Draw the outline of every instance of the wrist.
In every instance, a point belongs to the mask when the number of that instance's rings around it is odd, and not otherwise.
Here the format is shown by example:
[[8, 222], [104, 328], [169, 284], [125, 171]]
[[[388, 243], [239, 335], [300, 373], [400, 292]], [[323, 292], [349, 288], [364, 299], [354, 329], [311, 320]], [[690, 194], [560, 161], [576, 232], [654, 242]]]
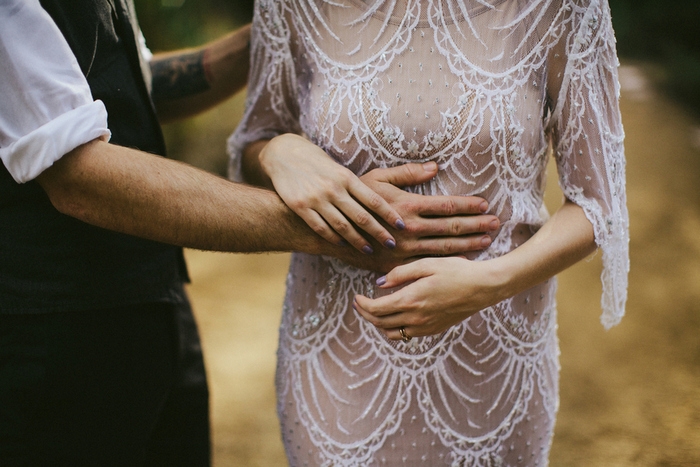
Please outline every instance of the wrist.
[[481, 262], [484, 268], [484, 276], [491, 290], [494, 297], [494, 304], [509, 298], [517, 294], [518, 292], [515, 279], [514, 268], [510, 265], [506, 258], [504, 256]]
[[279, 155], [293, 151], [294, 147], [295, 141], [289, 137], [291, 135], [286, 133], [274, 137], [270, 140], [266, 141], [259, 153], [259, 163], [261, 171], [269, 178], [274, 172], [275, 167], [280, 164], [275, 160]]

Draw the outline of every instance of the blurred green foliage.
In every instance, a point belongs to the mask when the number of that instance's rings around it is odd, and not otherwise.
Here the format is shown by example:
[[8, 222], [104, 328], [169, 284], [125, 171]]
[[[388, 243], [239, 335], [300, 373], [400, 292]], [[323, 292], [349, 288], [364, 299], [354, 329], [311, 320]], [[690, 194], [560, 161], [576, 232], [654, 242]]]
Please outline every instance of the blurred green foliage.
[[[198, 46], [229, 32], [252, 20], [253, 0], [134, 0], [140, 24], [149, 48], [155, 52]], [[227, 102], [196, 117], [165, 125], [163, 129], [169, 156], [175, 159], [182, 160], [201, 168], [222, 175], [226, 174], [228, 162], [226, 151], [226, 139], [231, 134], [243, 114], [244, 94], [240, 93]]]
[[[700, 116], [700, 0], [609, 0], [621, 58], [654, 62], [662, 66], [663, 75], [661, 84], [668, 93]], [[251, 21], [254, 0], [134, 0], [148, 46], [155, 52], [201, 45]], [[221, 174], [226, 172], [225, 141], [242, 115], [243, 95], [239, 96], [200, 117], [165, 126], [165, 134], [170, 156]]]
[[618, 51], [621, 57], [654, 61], [662, 66], [665, 71], [664, 88], [680, 102], [700, 114], [700, 0], [610, 0], [613, 23], [618, 41]]
[[149, 47], [154, 51], [169, 50], [200, 45], [252, 20], [253, 0], [135, 0], [136, 10]]
[[[667, 91], [681, 102], [700, 113], [700, 0], [609, 0], [618, 43], [620, 57], [655, 61], [666, 70], [666, 78], [663, 84]], [[251, 20], [253, 0], [135, 0], [137, 9], [149, 46], [156, 51], [173, 49], [201, 44]]]

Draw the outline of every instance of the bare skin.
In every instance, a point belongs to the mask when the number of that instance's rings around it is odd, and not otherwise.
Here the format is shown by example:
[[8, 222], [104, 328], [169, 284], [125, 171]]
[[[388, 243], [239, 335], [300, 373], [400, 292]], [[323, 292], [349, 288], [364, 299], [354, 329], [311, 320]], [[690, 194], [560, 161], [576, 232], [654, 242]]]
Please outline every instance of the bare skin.
[[[379, 244], [390, 249], [405, 242], [419, 241], [426, 245], [436, 243], [432, 254], [453, 253], [482, 249], [490, 245], [491, 239], [486, 233], [497, 230], [499, 223], [497, 216], [483, 214], [488, 210], [488, 204], [482, 197], [442, 196], [433, 197], [410, 194], [394, 186], [375, 183], [373, 177], [357, 177], [350, 171], [331, 159], [322, 149], [299, 135], [283, 134], [269, 141], [265, 140], [249, 144], [244, 153], [242, 167], [245, 178], [252, 183], [275, 189], [285, 203], [317, 233], [330, 242], [336, 244], [346, 241], [360, 251], [371, 253]], [[427, 163], [432, 176], [421, 181], [426, 181], [437, 173], [437, 164]], [[367, 240], [358, 230], [366, 232], [373, 240]], [[456, 247], [446, 247], [445, 242], [454, 242]], [[405, 187], [414, 183], [394, 184]], [[406, 226], [409, 232], [401, 232]]]
[[[462, 321], [480, 310], [497, 303], [550, 278], [593, 252], [596, 247], [593, 228], [580, 207], [567, 200], [552, 218], [530, 239], [512, 252], [493, 260], [480, 262], [470, 261], [462, 256], [411, 258], [416, 261], [398, 266], [377, 282], [383, 288], [406, 286], [391, 294], [374, 300], [357, 295], [354, 305], [360, 314], [394, 340], [408, 337], [437, 334]], [[319, 234], [331, 242], [338, 242], [341, 235], [358, 249], [366, 249], [367, 242], [353, 226], [359, 226], [372, 236], [377, 243], [387, 245], [396, 240], [383, 225], [396, 223], [395, 213], [405, 218], [430, 222], [430, 215], [438, 215], [442, 228], [449, 227], [440, 233], [437, 223], [423, 232], [429, 236], [444, 235], [460, 236], [474, 240], [469, 248], [454, 251], [463, 252], [485, 248], [490, 244], [490, 238], [482, 233], [498, 229], [499, 224], [494, 216], [476, 215], [486, 211], [488, 203], [480, 198], [448, 197], [416, 197], [398, 210], [397, 199], [410, 195], [393, 187], [378, 186], [365, 179], [365, 185], [375, 192], [368, 194], [355, 188], [352, 174], [333, 161], [321, 150], [306, 140], [296, 135], [282, 135], [270, 141], [260, 141], [249, 145], [244, 156], [243, 173], [258, 183], [275, 188], [283, 200]], [[373, 218], [368, 222], [365, 206], [374, 206], [373, 210], [385, 223]], [[386, 209], [371, 196], [376, 192], [396, 210]], [[444, 256], [435, 252], [424, 256]], [[426, 236], [417, 235], [425, 242]]]
[[389, 295], [375, 299], [357, 295], [353, 306], [366, 319], [386, 334], [389, 339], [402, 340], [401, 327], [408, 338], [437, 334], [462, 321], [480, 310], [513, 296], [548, 279], [589, 255], [596, 249], [593, 227], [580, 207], [573, 203], [566, 201], [544, 226], [531, 238], [513, 251], [495, 259], [481, 262], [470, 261], [463, 257], [437, 258], [425, 258], [393, 269], [389, 274], [378, 279], [376, 284], [383, 288], [406, 286]]
[[[397, 210], [406, 210], [404, 230], [396, 236], [398, 243], [390, 248], [373, 243], [376, 253], [359, 252], [349, 247], [324, 241], [288, 208], [275, 192], [234, 183], [184, 164], [135, 150], [96, 140], [79, 147], [64, 156], [37, 178], [56, 208], [63, 213], [97, 226], [166, 243], [199, 249], [242, 252], [277, 251], [297, 251], [334, 256], [358, 267], [383, 272], [414, 258], [434, 254], [450, 254], [475, 248], [474, 238], [421, 238], [427, 235], [449, 235], [456, 232], [449, 219], [427, 221], [410, 215], [415, 198], [392, 185], [405, 186], [425, 182], [437, 174], [437, 167], [414, 164], [398, 168], [375, 170], [366, 175], [365, 181], [397, 204], [396, 209], [378, 195], [371, 195], [395, 221], [400, 218]], [[201, 48], [156, 55], [151, 63], [153, 78], [153, 95], [160, 118], [165, 121], [192, 115], [223, 101], [245, 85], [248, 68], [249, 27], [247, 26]], [[435, 207], [433, 214], [462, 212], [469, 213], [480, 212], [478, 203], [447, 204], [443, 208]], [[354, 181], [355, 190], [364, 188], [362, 182]]]
[[[426, 230], [426, 226], [410, 219], [403, 233], [407, 239], [394, 249], [380, 248], [372, 255], [364, 254], [346, 246], [333, 245], [318, 236], [271, 191], [231, 182], [182, 163], [97, 140], [80, 147], [63, 157], [37, 178], [56, 208], [61, 212], [96, 226], [166, 243], [205, 250], [242, 252], [279, 251], [297, 251], [334, 256], [358, 267], [384, 272], [415, 257], [433, 254], [449, 254], [474, 248], [471, 239], [419, 239], [417, 234]], [[395, 184], [422, 183], [437, 173], [437, 167], [425, 169], [418, 163], [391, 169], [377, 169], [366, 176], [369, 183], [387, 190]]]
[[[421, 259], [411, 264], [397, 267], [386, 276], [378, 279], [378, 285], [383, 288], [405, 286], [390, 295], [374, 299], [358, 295], [353, 305], [358, 312], [391, 339], [397, 340], [406, 338], [438, 334], [481, 310], [509, 298], [550, 278], [594, 252], [597, 247], [593, 229], [582, 208], [567, 199], [560, 208], [535, 235], [514, 250], [498, 258], [480, 262], [470, 261], [463, 257]], [[565, 56], [564, 41], [550, 53], [547, 96], [551, 107], [555, 108], [561, 86], [562, 68], [567, 61], [555, 58]]]
[[215, 106], [245, 86], [249, 68], [249, 48], [250, 24], [200, 48], [157, 54], [153, 58], [150, 63], [153, 80], [153, 98], [161, 123], [189, 117]]

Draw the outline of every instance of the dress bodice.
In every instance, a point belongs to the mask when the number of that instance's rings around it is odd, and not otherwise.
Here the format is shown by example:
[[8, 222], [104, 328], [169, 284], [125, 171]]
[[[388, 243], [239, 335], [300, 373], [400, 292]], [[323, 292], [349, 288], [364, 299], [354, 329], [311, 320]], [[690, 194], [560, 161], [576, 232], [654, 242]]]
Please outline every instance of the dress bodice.
[[[607, 277], [604, 296], [605, 324], [617, 322], [624, 308], [627, 268], [627, 216], [624, 195], [623, 133], [618, 110], [617, 60], [607, 4], [597, 0], [476, 0], [465, 2], [451, 0], [369, 1], [302, 0], [285, 2], [259, 1], [253, 50], [253, 71], [246, 116], [229, 144], [233, 155], [249, 142], [284, 132], [300, 132], [356, 174], [409, 162], [437, 161], [441, 170], [435, 179], [413, 190], [426, 194], [478, 195], [486, 198], [503, 225], [489, 248], [477, 260], [505, 254], [530, 237], [548, 218], [543, 203], [545, 172], [550, 146], [554, 150], [564, 195], [584, 208], [595, 228], [598, 245], [603, 246]], [[238, 173], [235, 156], [232, 173]]]
[[[603, 250], [603, 323], [609, 327], [621, 318], [626, 297], [628, 225], [624, 191], [623, 135], [618, 106], [617, 62], [607, 2], [599, 0], [257, 0], [254, 19], [251, 73], [245, 117], [229, 141], [232, 177], [240, 178], [240, 154], [247, 144], [288, 132], [303, 134], [356, 174], [410, 162], [436, 161], [441, 169], [432, 181], [410, 189], [425, 194], [479, 195], [487, 199], [502, 225], [489, 248], [473, 257], [483, 261], [510, 252], [533, 234], [548, 218], [542, 200], [547, 159], [553, 151], [564, 196], [581, 206], [594, 227], [596, 241]], [[280, 331], [277, 378], [278, 406], [286, 452], [292, 466], [485, 466], [546, 465], [558, 399], [555, 280], [547, 281], [474, 315], [439, 335], [414, 338], [409, 344], [389, 340], [351, 308], [355, 294], [391, 293], [374, 288], [375, 275], [329, 258], [296, 253], [292, 257]]]

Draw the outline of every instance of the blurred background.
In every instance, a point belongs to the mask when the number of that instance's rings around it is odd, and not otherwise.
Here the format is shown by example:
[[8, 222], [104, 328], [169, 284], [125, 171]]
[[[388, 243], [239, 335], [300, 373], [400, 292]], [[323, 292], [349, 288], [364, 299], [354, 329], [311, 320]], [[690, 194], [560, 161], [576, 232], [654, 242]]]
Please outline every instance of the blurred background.
[[[599, 255], [559, 275], [559, 332], [561, 343], [561, 403], [550, 461], [551, 466], [700, 466], [700, 0], [610, 0], [621, 62], [622, 110], [626, 133], [628, 199], [631, 221], [631, 272], [627, 315], [621, 325], [606, 333], [599, 324], [600, 272]], [[281, 466], [286, 465], [278, 431], [274, 395], [274, 373], [276, 341], [288, 254], [240, 255], [186, 251], [193, 281], [189, 289], [201, 331], [211, 387], [215, 466]], [[155, 52], [200, 45], [250, 21], [253, 1], [217, 0], [134, 0], [147, 44]], [[194, 119], [164, 127], [170, 156], [222, 175], [226, 172], [225, 142], [243, 113], [244, 92], [225, 104]], [[553, 168], [549, 172], [547, 203], [552, 211], [562, 202]]]

